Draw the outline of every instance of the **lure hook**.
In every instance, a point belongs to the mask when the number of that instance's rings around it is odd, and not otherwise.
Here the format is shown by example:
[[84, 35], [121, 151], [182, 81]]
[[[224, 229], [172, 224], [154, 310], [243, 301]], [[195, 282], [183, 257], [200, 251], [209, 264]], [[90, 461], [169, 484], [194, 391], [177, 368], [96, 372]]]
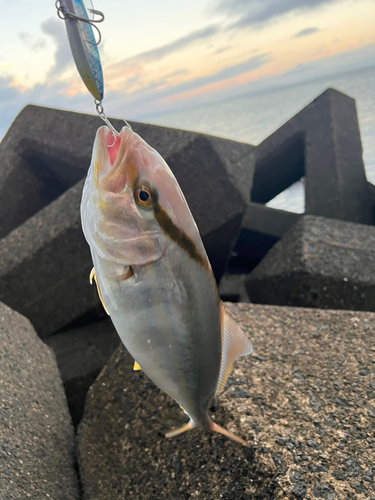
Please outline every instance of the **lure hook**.
[[97, 46], [101, 43], [101, 33], [99, 29], [94, 23], [99, 23], [103, 22], [105, 18], [103, 13], [101, 11], [94, 9], [89, 9], [87, 10], [95, 15], [99, 16], [99, 19], [89, 19], [82, 17], [76, 15], [72, 13], [64, 6], [60, 6], [60, 0], [56, 0], [55, 5], [59, 19], [65, 20], [68, 18], [78, 21], [80, 21], [88, 24], [96, 30], [99, 38], [98, 42], [94, 43], [88, 40], [84, 40], [89, 44]]
[[94, 100], [95, 106], [96, 106], [96, 110], [99, 116], [106, 124], [113, 134], [114, 140], [113, 144], [108, 145], [108, 147], [112, 147], [115, 145], [117, 137], [120, 135], [108, 119], [105, 114], [103, 106], [101, 100]]

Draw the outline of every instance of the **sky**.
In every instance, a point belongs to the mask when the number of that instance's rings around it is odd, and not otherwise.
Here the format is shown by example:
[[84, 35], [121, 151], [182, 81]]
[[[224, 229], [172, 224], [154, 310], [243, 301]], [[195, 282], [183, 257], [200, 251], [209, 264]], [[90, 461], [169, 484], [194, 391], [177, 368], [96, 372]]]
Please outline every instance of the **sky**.
[[[133, 2], [114, 0], [96, 0], [94, 7], [104, 13], [105, 21], [99, 25], [103, 41], [99, 46], [105, 82], [104, 108], [108, 116], [137, 120], [143, 117], [221, 100], [245, 93], [260, 91], [356, 70], [375, 65], [375, 0], [157, 0], [140, 0]], [[0, 0], [1, 15], [0, 24], [0, 138], [23, 107], [29, 103], [81, 112], [94, 113], [95, 109], [92, 97], [82, 83], [73, 62], [63, 22], [57, 16], [54, 0]]]

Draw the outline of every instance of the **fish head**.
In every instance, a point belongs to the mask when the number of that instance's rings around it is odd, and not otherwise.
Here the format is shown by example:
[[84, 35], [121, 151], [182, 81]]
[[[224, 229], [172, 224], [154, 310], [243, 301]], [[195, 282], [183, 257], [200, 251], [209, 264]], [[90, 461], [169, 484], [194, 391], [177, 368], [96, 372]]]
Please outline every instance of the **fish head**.
[[124, 127], [116, 138], [108, 127], [104, 126], [97, 131], [91, 164], [84, 187], [81, 208], [82, 227], [86, 238], [91, 248], [102, 258], [127, 265], [143, 265], [160, 259], [168, 250], [172, 243], [171, 235], [186, 234], [189, 240], [200, 242], [199, 233], [185, 199], [176, 179], [167, 164], [159, 154], [128, 126]]

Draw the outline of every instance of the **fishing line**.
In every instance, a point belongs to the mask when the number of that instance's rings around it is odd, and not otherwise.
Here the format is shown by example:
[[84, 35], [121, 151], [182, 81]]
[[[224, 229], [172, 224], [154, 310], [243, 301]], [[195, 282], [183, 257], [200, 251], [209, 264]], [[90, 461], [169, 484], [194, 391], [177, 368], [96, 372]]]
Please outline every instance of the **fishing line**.
[[103, 109], [102, 100], [95, 100], [94, 98], [95, 107], [96, 105], [96, 110], [99, 116], [106, 124], [111, 131], [114, 137], [114, 141], [112, 145], [107, 145], [107, 147], [112, 147], [115, 145], [117, 137], [119, 134], [117, 131], [106, 116]]
[[[55, 4], [59, 18], [65, 21], [68, 38], [73, 57], [78, 71], [85, 85], [94, 98], [95, 107], [99, 117], [104, 121], [114, 136], [114, 142], [107, 147], [113, 147], [119, 134], [107, 117], [104, 111], [103, 102], [104, 87], [102, 67], [99, 54], [98, 47], [102, 39], [101, 33], [96, 24], [104, 21], [104, 14], [100, 11], [93, 8], [92, 4], [88, 4], [89, 0], [56, 0]], [[98, 35], [98, 41], [96, 41], [92, 27], [95, 28]], [[93, 15], [92, 19], [89, 18], [88, 11]], [[129, 124], [125, 122], [128, 127], [130, 128]]]

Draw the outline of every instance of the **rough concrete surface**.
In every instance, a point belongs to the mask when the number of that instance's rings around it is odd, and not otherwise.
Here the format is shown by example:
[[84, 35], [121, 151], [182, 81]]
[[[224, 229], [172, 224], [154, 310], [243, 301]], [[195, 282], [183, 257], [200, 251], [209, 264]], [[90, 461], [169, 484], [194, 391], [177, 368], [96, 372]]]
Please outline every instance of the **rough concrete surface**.
[[225, 301], [234, 302], [244, 302], [246, 303], [250, 302], [248, 294], [245, 287], [245, 280], [248, 275], [244, 274], [233, 274], [225, 273], [222, 278], [218, 290], [221, 300]]
[[364, 500], [375, 498], [375, 349], [374, 345], [375, 313], [292, 308], [243, 304], [226, 304], [228, 310], [242, 327], [253, 343], [255, 355], [238, 360], [214, 414], [215, 421], [250, 441], [249, 449], [204, 430], [194, 430], [173, 439], [165, 439], [163, 433], [187, 420], [178, 406], [152, 384], [142, 372], [132, 372], [132, 359], [120, 348], [112, 357], [88, 393], [84, 418], [79, 430], [79, 466], [86, 500], [165, 499], [285, 500], [289, 499]]
[[39, 339], [28, 320], [0, 302], [0, 485], [0, 500], [46, 499], [57, 500], [78, 500], [77, 480], [74, 468], [74, 434], [59, 373], [53, 353]]
[[120, 343], [120, 340], [108, 315], [106, 318], [87, 325], [74, 328], [67, 331], [60, 332], [45, 339], [46, 344], [54, 350], [61, 375], [73, 424], [77, 426], [83, 414], [84, 402], [87, 391], [94, 381], [101, 370]]
[[246, 281], [246, 285], [251, 301], [256, 303], [323, 308], [375, 311], [375, 227], [367, 225], [350, 223], [345, 221], [305, 215], [292, 228], [268, 253], [256, 268], [251, 272]]
[[233, 250], [232, 256], [229, 262], [229, 267], [250, 271], [257, 266], [266, 254], [278, 240], [284, 236], [300, 218], [300, 214], [289, 212], [268, 207], [263, 204], [251, 202], [249, 205], [242, 221], [240, 233]]
[[27, 317], [32, 323], [39, 335], [44, 337], [56, 331], [96, 306], [96, 298], [94, 288], [89, 286], [89, 275], [92, 268], [92, 262], [89, 247], [82, 233], [79, 209], [83, 182], [80, 181], [52, 203], [39, 212], [0, 241], [0, 300]]

